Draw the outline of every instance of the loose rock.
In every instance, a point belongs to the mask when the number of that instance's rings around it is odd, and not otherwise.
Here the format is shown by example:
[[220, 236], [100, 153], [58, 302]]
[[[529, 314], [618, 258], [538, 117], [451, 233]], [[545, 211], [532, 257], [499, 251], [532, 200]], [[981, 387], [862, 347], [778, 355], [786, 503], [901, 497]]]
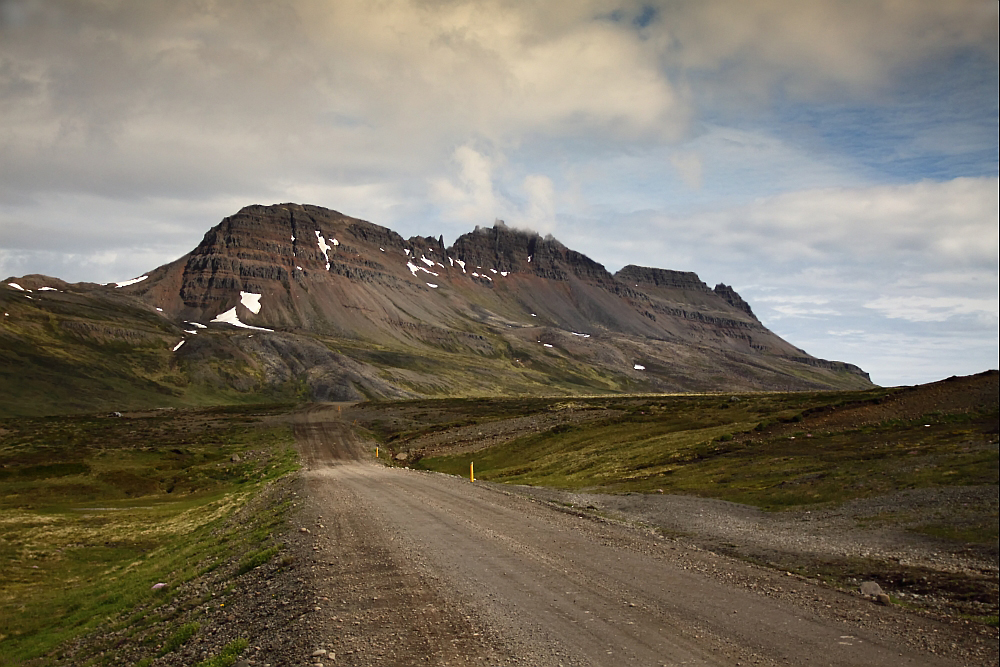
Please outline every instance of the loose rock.
[[860, 594], [874, 598], [883, 593], [883, 592], [879, 584], [872, 581], [862, 582], [860, 589]]

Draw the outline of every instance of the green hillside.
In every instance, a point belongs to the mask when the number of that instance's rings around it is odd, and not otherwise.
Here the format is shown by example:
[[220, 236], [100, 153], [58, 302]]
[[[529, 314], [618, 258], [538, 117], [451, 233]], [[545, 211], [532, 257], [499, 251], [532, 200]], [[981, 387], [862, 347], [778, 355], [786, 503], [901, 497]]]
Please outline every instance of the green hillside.
[[[449, 455], [446, 451], [418, 459], [417, 467], [465, 476], [474, 462], [477, 478], [499, 482], [605, 492], [656, 492], [693, 494], [746, 503], [769, 509], [849, 500], [916, 487], [998, 484], [997, 422], [998, 416], [996, 372], [911, 389], [879, 389], [862, 392], [772, 393], [731, 396], [672, 396], [620, 399], [591, 399], [578, 405], [577, 412], [612, 410], [610, 415], [593, 421], [568, 418], [553, 428], [527, 433], [488, 448]], [[405, 441], [393, 440], [394, 448], [406, 449]]]

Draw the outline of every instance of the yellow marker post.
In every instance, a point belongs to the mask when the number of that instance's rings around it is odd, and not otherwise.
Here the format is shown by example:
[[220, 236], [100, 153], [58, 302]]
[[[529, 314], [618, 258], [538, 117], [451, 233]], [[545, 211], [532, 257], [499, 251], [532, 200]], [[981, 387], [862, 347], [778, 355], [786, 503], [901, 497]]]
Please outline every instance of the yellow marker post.
[[380, 448], [376, 447], [376, 458], [379, 458], [379, 449]]
[[475, 481], [474, 472], [474, 463], [470, 461], [470, 482], [474, 482]]

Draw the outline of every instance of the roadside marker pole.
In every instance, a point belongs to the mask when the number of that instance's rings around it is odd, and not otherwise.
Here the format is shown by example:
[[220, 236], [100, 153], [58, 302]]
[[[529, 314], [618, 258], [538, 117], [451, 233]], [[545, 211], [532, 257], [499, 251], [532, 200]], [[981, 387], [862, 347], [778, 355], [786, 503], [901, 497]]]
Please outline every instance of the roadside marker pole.
[[474, 482], [475, 481], [474, 472], [474, 463], [470, 461], [470, 482]]
[[376, 447], [376, 458], [379, 458], [379, 449], [380, 448]]

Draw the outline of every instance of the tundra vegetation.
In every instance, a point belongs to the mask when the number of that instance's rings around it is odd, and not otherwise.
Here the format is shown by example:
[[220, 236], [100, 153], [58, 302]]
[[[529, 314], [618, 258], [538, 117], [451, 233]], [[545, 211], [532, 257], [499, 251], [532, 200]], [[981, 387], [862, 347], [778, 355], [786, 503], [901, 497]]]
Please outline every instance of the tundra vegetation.
[[[995, 442], [987, 433], [997, 420], [997, 408], [958, 414], [929, 414], [913, 419], [894, 419], [843, 428], [812, 429], [809, 417], [835, 405], [868, 400], [878, 401], [886, 390], [872, 392], [745, 395], [738, 403], [721, 396], [682, 396], [619, 400], [597, 399], [574, 401], [576, 410], [614, 410], [616, 414], [595, 421], [571, 422], [480, 451], [420, 459], [418, 467], [462, 475], [474, 460], [477, 476], [485, 480], [602, 492], [659, 492], [692, 494], [754, 505], [769, 510], [843, 501], [906, 489], [932, 486], [996, 484], [998, 456]], [[996, 522], [982, 516], [976, 527], [970, 526], [955, 535], [988, 542], [997, 538]]]
[[[100, 627], [112, 632], [124, 630], [132, 641], [149, 643], [152, 656], [172, 651], [198, 634], [199, 621], [179, 622], [186, 609], [175, 609], [168, 616], [153, 611], [174, 597], [179, 586], [235, 558], [246, 568], [258, 566], [278, 552], [282, 545], [274, 543], [275, 528], [282, 524], [285, 506], [267, 507], [245, 522], [231, 519], [267, 485], [297, 468], [290, 426], [269, 419], [288, 405], [220, 408], [203, 410], [156, 410], [119, 417], [100, 415], [9, 419], [0, 422], [0, 553], [4, 575], [0, 580], [0, 665], [58, 663], [60, 644]], [[114, 664], [113, 651], [89, 664]], [[223, 655], [217, 664], [231, 664]]]

